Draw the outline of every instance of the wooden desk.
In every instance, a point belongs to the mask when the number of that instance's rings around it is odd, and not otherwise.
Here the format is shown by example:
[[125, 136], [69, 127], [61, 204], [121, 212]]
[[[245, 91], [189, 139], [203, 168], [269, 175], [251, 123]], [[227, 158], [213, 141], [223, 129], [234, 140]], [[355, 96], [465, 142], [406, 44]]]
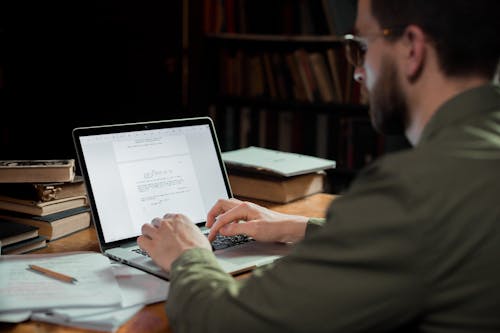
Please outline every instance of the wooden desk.
[[[171, 332], [166, 314], [164, 308], [164, 302], [149, 305], [144, 308], [118, 330], [118, 333], [130, 333]], [[283, 205], [260, 201], [253, 201], [259, 204], [280, 212], [291, 214], [295, 214], [313, 217], [324, 217], [325, 211], [334, 196], [329, 194], [316, 194], [288, 204]], [[36, 251], [35, 253], [51, 253], [86, 250], [87, 251], [99, 251], [98, 243], [96, 234], [94, 228], [90, 228], [50, 243], [47, 248]], [[17, 333], [50, 332], [64, 333], [75, 332], [96, 332], [34, 321], [29, 321], [18, 324], [0, 324], [0, 331], [5, 332]]]

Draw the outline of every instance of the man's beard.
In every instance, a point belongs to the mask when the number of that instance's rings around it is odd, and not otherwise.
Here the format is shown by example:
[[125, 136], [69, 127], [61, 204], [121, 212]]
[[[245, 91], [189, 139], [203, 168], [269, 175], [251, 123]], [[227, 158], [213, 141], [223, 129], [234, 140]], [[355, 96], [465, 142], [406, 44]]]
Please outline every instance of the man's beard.
[[369, 93], [370, 111], [371, 121], [374, 128], [380, 133], [388, 135], [400, 135], [405, 133], [406, 126], [408, 119], [408, 110], [406, 98], [399, 84], [397, 68], [393, 62], [386, 58], [382, 62], [381, 69], [379, 78], [374, 84], [373, 90]]

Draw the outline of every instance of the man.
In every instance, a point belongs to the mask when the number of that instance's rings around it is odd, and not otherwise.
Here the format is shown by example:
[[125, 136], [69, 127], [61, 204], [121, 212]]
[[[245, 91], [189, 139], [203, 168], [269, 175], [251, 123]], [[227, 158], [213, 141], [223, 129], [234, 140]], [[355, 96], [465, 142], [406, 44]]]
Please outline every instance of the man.
[[224, 235], [247, 234], [261, 241], [297, 242], [291, 254], [262, 269], [257, 270], [247, 279], [236, 281], [218, 268], [208, 242], [190, 222], [188, 218], [180, 214], [168, 214], [142, 227], [143, 235], [138, 238], [139, 245], [160, 265], [171, 272], [170, 295], [166, 306], [170, 322], [175, 332], [221, 332], [226, 330], [246, 332], [500, 332], [500, 201], [500, 89], [491, 83], [500, 54], [499, 2], [495, 0], [443, 0], [439, 1], [359, 0], [355, 36], [346, 36], [350, 60], [356, 66], [355, 77], [369, 92], [372, 122], [376, 128], [387, 133], [404, 132], [414, 148], [385, 156], [362, 171], [347, 193], [331, 204], [325, 221], [281, 214], [238, 200], [219, 200], [208, 214], [207, 225], [211, 227], [210, 240], [219, 232]]

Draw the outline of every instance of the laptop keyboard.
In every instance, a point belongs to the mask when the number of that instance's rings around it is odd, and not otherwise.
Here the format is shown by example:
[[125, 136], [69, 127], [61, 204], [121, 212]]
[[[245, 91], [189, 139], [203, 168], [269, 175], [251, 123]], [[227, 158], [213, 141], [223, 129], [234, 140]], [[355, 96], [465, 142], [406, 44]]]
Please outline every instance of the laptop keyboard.
[[[248, 242], [253, 240], [253, 239], [245, 235], [225, 236], [218, 234], [214, 240], [211, 244], [214, 251], [223, 249]], [[147, 252], [139, 248], [137, 248], [132, 250], [132, 251], [145, 256], [149, 256]]]
[[149, 254], [145, 251], [139, 248], [135, 248], [137, 249], [132, 249], [133, 252], [149, 257]]
[[254, 240], [245, 235], [225, 236], [218, 234], [211, 244], [214, 251], [219, 250], [230, 247], [248, 242]]

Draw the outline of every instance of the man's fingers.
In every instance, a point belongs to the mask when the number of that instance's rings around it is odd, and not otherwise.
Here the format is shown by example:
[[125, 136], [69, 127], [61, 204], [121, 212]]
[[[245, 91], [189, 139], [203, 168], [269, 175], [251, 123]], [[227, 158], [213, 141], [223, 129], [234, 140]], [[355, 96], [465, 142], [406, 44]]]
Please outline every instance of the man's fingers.
[[162, 219], [157, 217], [155, 218], [151, 221], [151, 225], [153, 225], [153, 226], [158, 228], [160, 225], [162, 221]]
[[211, 228], [208, 238], [211, 242], [213, 240], [219, 231], [223, 226], [233, 222], [243, 220], [247, 220], [248, 215], [249, 211], [249, 207], [247, 203], [240, 201], [238, 205], [232, 209], [220, 215], [216, 218], [214, 223]]
[[214, 205], [208, 213], [207, 216], [206, 226], [209, 228], [214, 224], [216, 217], [222, 213], [223, 213], [222, 207], [217, 205], [215, 207]]
[[239, 223], [232, 223], [224, 225], [220, 230], [219, 228], [219, 233], [225, 236], [231, 236], [243, 234], [252, 237], [254, 237], [255, 230], [254, 225], [253, 223], [241, 222]]
[[207, 215], [207, 220], [206, 225], [209, 229], [215, 223], [217, 216], [221, 215], [237, 206], [243, 202], [239, 200], [234, 198], [229, 198], [231, 199], [219, 199], [215, 205], [210, 210]]
[[142, 234], [150, 239], [152, 239], [155, 233], [156, 229], [156, 227], [149, 223], [145, 223], [147, 224], [143, 224], [141, 228], [141, 232]]
[[146, 236], [144, 235], [142, 235], [137, 238], [137, 243], [140, 248], [145, 251], [148, 252], [152, 245], [152, 240]]

